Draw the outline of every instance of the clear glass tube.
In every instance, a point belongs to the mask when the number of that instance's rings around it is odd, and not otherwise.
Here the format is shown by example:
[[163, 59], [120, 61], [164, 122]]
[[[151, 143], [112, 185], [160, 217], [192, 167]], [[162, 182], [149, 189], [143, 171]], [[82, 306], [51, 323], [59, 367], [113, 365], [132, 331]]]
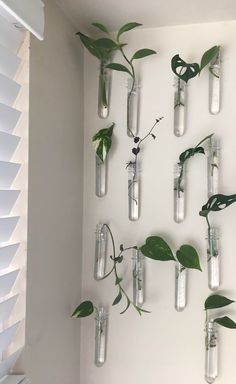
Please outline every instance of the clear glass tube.
[[175, 267], [175, 309], [178, 311], [182, 311], [185, 309], [187, 302], [187, 269], [184, 267], [178, 262], [176, 262]]
[[185, 167], [183, 164], [177, 163], [174, 168], [174, 218], [175, 222], [179, 223], [183, 221], [185, 216]]
[[175, 81], [174, 85], [175, 89], [174, 96], [174, 132], [175, 136], [179, 137], [184, 135], [186, 128], [186, 123], [187, 101], [187, 86], [185, 82], [181, 79], [179, 77], [175, 77], [174, 81]]
[[96, 324], [95, 329], [95, 365], [98, 367], [102, 366], [105, 362], [106, 361], [107, 349], [107, 342], [108, 320], [108, 311], [102, 306], [100, 306], [96, 312], [95, 321]]
[[110, 96], [111, 78], [111, 74], [110, 69], [106, 68], [106, 65], [110, 62], [106, 61], [100, 61], [99, 80], [98, 101], [98, 116], [103, 119], [107, 118], [109, 114], [109, 106]]
[[218, 375], [218, 343], [217, 328], [217, 324], [213, 321], [215, 320], [209, 320], [206, 324], [205, 349], [206, 347], [205, 356], [205, 380], [210, 384], [214, 382]]
[[220, 150], [219, 141], [213, 137], [212, 137], [209, 142], [208, 149], [208, 157], [207, 161], [208, 167], [207, 171], [208, 183], [208, 197], [212, 197], [211, 196], [219, 193], [219, 164]]
[[96, 196], [101, 197], [105, 196], [107, 192], [107, 161], [106, 159], [103, 163], [101, 160], [97, 155], [96, 157]]
[[133, 301], [135, 305], [140, 307], [143, 305], [144, 301], [144, 272], [145, 274], [144, 267], [144, 257], [141, 252], [141, 251], [134, 249], [133, 252]]
[[214, 60], [210, 63], [209, 70], [209, 110], [211, 114], [217, 114], [220, 112], [221, 106], [221, 53], [219, 48], [219, 51], [217, 55]]
[[138, 132], [139, 124], [139, 103], [140, 89], [140, 85], [136, 80], [134, 83], [132, 78], [128, 78], [128, 84], [127, 89], [128, 87], [127, 100], [127, 135], [130, 137], [137, 136]]
[[135, 221], [139, 219], [140, 209], [140, 195], [139, 197], [140, 184], [137, 163], [133, 162], [130, 162], [127, 167], [128, 171], [128, 216], [131, 221]]
[[216, 290], [219, 288], [220, 284], [220, 274], [219, 253], [219, 232], [218, 228], [210, 228], [209, 230], [208, 228], [207, 239], [207, 250], [208, 272], [208, 285], [211, 290]]
[[98, 224], [96, 227], [96, 232], [95, 253], [95, 257], [94, 276], [95, 280], [99, 280], [103, 278], [105, 276], [106, 266], [107, 250], [108, 234], [108, 230], [105, 224]]

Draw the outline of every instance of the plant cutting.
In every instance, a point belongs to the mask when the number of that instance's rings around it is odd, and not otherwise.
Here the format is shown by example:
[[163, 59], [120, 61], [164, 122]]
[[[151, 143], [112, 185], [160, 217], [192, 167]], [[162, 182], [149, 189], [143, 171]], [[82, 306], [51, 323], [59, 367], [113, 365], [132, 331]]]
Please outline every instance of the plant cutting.
[[[99, 76], [98, 99], [98, 116], [104, 119], [108, 117], [109, 113], [110, 86], [111, 84], [110, 72], [107, 68], [107, 66], [112, 60], [113, 54], [119, 47], [111, 40], [107, 43], [107, 38], [104, 44], [104, 38], [99, 38], [95, 39], [88, 36], [80, 32], [75, 35], [78, 35], [84, 47], [95, 57], [99, 60], [100, 66]], [[94, 23], [94, 26], [97, 26], [101, 24]]]
[[92, 138], [92, 142], [95, 148], [96, 156], [96, 194], [98, 197], [102, 197], [106, 194], [107, 190], [107, 157], [111, 147], [112, 141], [113, 131], [115, 124], [113, 123], [110, 127], [99, 130]]
[[232, 204], [236, 202], [236, 194], [230, 195], [217, 194], [210, 197], [207, 203], [203, 205], [201, 211], [199, 212], [200, 216], [205, 217], [207, 224], [207, 250], [208, 272], [208, 280], [209, 288], [213, 290], [217, 289], [220, 284], [220, 279], [219, 256], [219, 246], [218, 242], [219, 238], [219, 232], [218, 228], [212, 227], [209, 218], [209, 213], [214, 212], [220, 211], [224, 209]]
[[185, 174], [186, 162], [192, 157], [198, 154], [205, 154], [205, 151], [201, 144], [212, 138], [213, 134], [210, 134], [203, 139], [194, 147], [186, 150], [180, 154], [178, 163], [175, 165], [174, 172], [174, 220], [178, 223], [183, 221], [185, 214]]
[[[200, 64], [196, 63], [187, 63], [177, 54], [172, 58], [171, 63], [171, 68], [175, 75], [175, 84], [174, 107], [174, 134], [177, 136], [181, 136], [185, 133], [186, 117], [186, 112], [187, 90], [186, 86], [189, 80], [201, 74], [204, 68], [215, 61], [219, 54], [220, 46], [213, 46], [204, 53], [200, 61]], [[210, 74], [212, 71], [212, 64], [209, 68]]]
[[205, 349], [206, 347], [205, 356], [205, 380], [209, 383], [213, 383], [218, 375], [218, 337], [217, 326], [219, 325], [231, 329], [236, 329], [236, 324], [231, 318], [227, 316], [219, 317], [212, 316], [211, 311], [217, 309], [222, 308], [231, 304], [235, 302], [226, 297], [219, 294], [215, 294], [210, 296], [206, 299], [204, 307], [206, 314], [205, 329], [206, 333], [205, 340]]
[[[108, 230], [111, 239], [112, 247], [112, 254], [110, 257], [113, 265], [109, 272], [105, 275], [103, 280], [113, 274], [115, 285], [117, 288], [117, 295], [113, 301], [112, 305], [114, 306], [120, 303], [123, 298], [124, 298], [127, 304], [120, 314], [124, 314], [128, 309], [131, 306], [137, 311], [139, 315], [150, 312], [135, 304], [129, 296], [122, 283], [124, 278], [119, 274], [118, 267], [124, 260], [124, 254], [130, 250], [140, 250], [145, 257], [158, 261], [178, 261], [185, 268], [189, 268], [201, 270], [199, 258], [197, 251], [190, 245], [186, 244], [182, 245], [176, 253], [176, 259], [171, 249], [165, 240], [159, 236], [151, 236], [146, 239], [144, 244], [139, 247], [135, 245], [129, 247], [125, 247], [121, 244], [117, 253], [113, 235], [110, 227], [106, 224], [104, 224]], [[88, 316], [97, 311], [96, 306], [91, 301], [87, 300], [79, 305], [72, 314], [73, 317], [79, 318]]]
[[164, 117], [159, 117], [161, 118], [156, 119], [153, 125], [146, 135], [141, 138], [136, 136], [134, 138], [134, 145], [132, 149], [132, 155], [134, 156], [134, 160], [128, 162], [126, 167], [128, 170], [128, 203], [129, 211], [128, 215], [129, 219], [133, 221], [139, 219], [140, 210], [140, 206], [139, 191], [140, 187], [139, 172], [140, 162], [138, 161], [143, 145], [148, 138], [156, 139], [156, 135], [153, 133], [156, 126]]

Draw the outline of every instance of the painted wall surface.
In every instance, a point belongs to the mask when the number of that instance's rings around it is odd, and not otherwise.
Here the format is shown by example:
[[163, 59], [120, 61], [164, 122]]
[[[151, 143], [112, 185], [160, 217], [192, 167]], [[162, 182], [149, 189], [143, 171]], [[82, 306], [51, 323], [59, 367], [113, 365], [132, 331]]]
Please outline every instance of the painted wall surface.
[[83, 190], [82, 184], [83, 160], [83, 131], [82, 127], [83, 111], [83, 54], [72, 27], [58, 7], [46, 0], [46, 29], [44, 42], [40, 42], [32, 37], [31, 46], [30, 80], [29, 163], [29, 222], [28, 277], [26, 354], [27, 352], [27, 374], [33, 384], [74, 384], [78, 382], [79, 352], [79, 323], [71, 319], [70, 315], [80, 297], [80, 284], [82, 237], [82, 212]]
[[[170, 262], [163, 263], [146, 260], [146, 298], [145, 309], [151, 310], [152, 314], [145, 314], [140, 318], [132, 308], [124, 315], [118, 314], [124, 307], [124, 302], [110, 309], [110, 318], [107, 362], [101, 369], [94, 366], [94, 318], [82, 319], [81, 348], [81, 384], [111, 384], [129, 383], [142, 384], [171, 383], [194, 384], [204, 383], [204, 319], [203, 303], [210, 292], [207, 286], [206, 257], [206, 222], [197, 214], [207, 199], [206, 180], [206, 158], [200, 155], [189, 161], [187, 173], [187, 218], [182, 224], [176, 224], [173, 220], [173, 167], [182, 151], [196, 144], [208, 134], [214, 132], [221, 140], [221, 191], [227, 194], [236, 193], [236, 169], [235, 154], [236, 146], [235, 125], [236, 57], [235, 34], [236, 22], [232, 22], [170, 27], [135, 31], [123, 36], [122, 41], [129, 43], [127, 50], [128, 55], [140, 48], [147, 47], [158, 50], [157, 55], [135, 63], [142, 82], [141, 97], [140, 136], [144, 136], [157, 117], [164, 116], [156, 131], [157, 140], [146, 143], [141, 155], [142, 161], [141, 219], [137, 222], [130, 222], [127, 217], [127, 179], [126, 162], [132, 159], [131, 151], [133, 144], [126, 134], [126, 74], [113, 72], [110, 118], [105, 122], [96, 116], [97, 102], [98, 61], [86, 52], [85, 57], [84, 190], [83, 279], [82, 299], [92, 299], [97, 304], [110, 305], [117, 294], [113, 278], [100, 282], [93, 281], [95, 234], [95, 225], [100, 222], [109, 223], [115, 237], [117, 249], [121, 243], [125, 246], [141, 244], [148, 235], [157, 234], [162, 235], [176, 251], [182, 243], [189, 243], [195, 246], [199, 251], [204, 272], [191, 271], [189, 275], [188, 305], [184, 313], [177, 313], [174, 308], [174, 264]], [[215, 44], [223, 45], [223, 93], [222, 112], [216, 116], [208, 114], [208, 76], [207, 71], [192, 81], [188, 88], [188, 128], [185, 136], [179, 139], [173, 135], [173, 74], [170, 68], [171, 57], [178, 53], [188, 61], [199, 61], [203, 52]], [[236, 262], [234, 251], [236, 207], [233, 206], [213, 217], [221, 229], [222, 279], [222, 292], [232, 298], [236, 298], [235, 272]], [[116, 124], [114, 131], [114, 143], [109, 157], [108, 194], [103, 198], [95, 197], [95, 158], [91, 140], [93, 134], [100, 129], [108, 126], [113, 120]], [[236, 376], [235, 363], [236, 332], [220, 328], [220, 371], [218, 383], [234, 384]], [[132, 296], [131, 254], [127, 254], [126, 261], [120, 272], [124, 274], [124, 285]], [[225, 310], [236, 318], [236, 308], [232, 306]]]

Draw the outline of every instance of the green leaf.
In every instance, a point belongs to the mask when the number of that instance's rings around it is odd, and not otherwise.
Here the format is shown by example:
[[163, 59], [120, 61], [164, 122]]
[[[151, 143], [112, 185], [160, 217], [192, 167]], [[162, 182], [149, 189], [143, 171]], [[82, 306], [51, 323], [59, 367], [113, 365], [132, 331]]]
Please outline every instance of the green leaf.
[[196, 77], [199, 72], [200, 69], [198, 64], [196, 63], [187, 63], [183, 60], [182, 60], [178, 54], [174, 56], [171, 61], [171, 66], [174, 73], [181, 79], [187, 83], [190, 79]]
[[93, 136], [92, 141], [95, 147], [96, 153], [102, 162], [104, 162], [111, 147], [112, 143], [112, 139], [113, 129], [115, 124], [114, 123], [108, 128], [102, 129]]
[[117, 63], [111, 63], [106, 66], [106, 67], [111, 69], [113, 70], [125, 72], [128, 73], [132, 78], [132, 75], [128, 68], [121, 64]]
[[223, 316], [225, 317], [217, 318], [215, 319], [214, 322], [224, 327], [232, 329], [236, 329], [236, 324], [232, 319], [227, 316]]
[[217, 55], [219, 51], [220, 47], [221, 46], [213, 46], [213, 47], [206, 51], [203, 55], [201, 61], [200, 68], [200, 72], [202, 71], [204, 67], [208, 65]]
[[229, 305], [235, 301], [229, 299], [224, 296], [217, 294], [213, 294], [206, 299], [205, 304], [205, 310], [213, 309], [218, 308], [224, 307], [228, 305]]
[[123, 279], [118, 277], [117, 276], [115, 283], [115, 285], [117, 285], [121, 283]]
[[146, 57], [150, 55], [156, 54], [157, 52], [153, 50], [149, 49], [141, 49], [136, 52], [135, 53], [132, 58], [131, 61], [135, 59], [140, 59]]
[[106, 33], [109, 34], [109, 32], [107, 28], [102, 24], [100, 23], [95, 23], [97, 22], [91, 24], [96, 27], [101, 30], [101, 31]]
[[114, 50], [118, 48], [117, 44], [112, 40], [108, 38], [100, 38], [96, 40], [94, 40], [94, 46], [100, 48], [108, 50]]
[[86, 317], [90, 315], [94, 312], [94, 306], [92, 302], [90, 301], [84, 301], [76, 308], [72, 315], [72, 317], [79, 318]]
[[133, 29], [142, 25], [142, 24], [135, 22], [131, 22], [129, 23], [128, 23], [121, 27], [119, 31], [118, 32], [117, 39], [119, 39], [119, 38], [123, 33]]
[[118, 304], [121, 300], [122, 298], [122, 294], [120, 290], [117, 296], [113, 302], [112, 305], [114, 306]]
[[94, 44], [94, 40], [89, 37], [85, 35], [80, 32], [76, 33], [80, 38], [81, 41], [85, 47], [92, 55], [96, 57], [100, 60], [102, 59], [102, 57], [101, 53]]
[[129, 299], [127, 297], [127, 304], [125, 308], [121, 313], [120, 311], [120, 314], [124, 314], [128, 309], [129, 308], [131, 303]]
[[169, 246], [168, 245], [161, 237], [157, 236], [152, 236], [147, 238], [145, 244], [140, 247], [140, 249], [144, 256], [155, 260], [166, 261], [171, 260], [175, 260], [175, 259]]
[[230, 195], [217, 194], [212, 196], [211, 196], [206, 204], [202, 206], [202, 208], [200, 212], [199, 213], [200, 216], [204, 216], [205, 218], [207, 216], [209, 212], [214, 211], [219, 211], [224, 209], [232, 204], [236, 202], [236, 194]]
[[181, 153], [181, 155], [179, 157], [180, 162], [183, 163], [190, 158], [196, 154], [205, 154], [204, 148], [202, 147], [197, 147], [193, 148], [190, 148]]
[[190, 245], [185, 244], [180, 247], [176, 254], [177, 258], [181, 265], [187, 268], [188, 268], [196, 269], [202, 271], [201, 268], [199, 258], [199, 256], [195, 248]]

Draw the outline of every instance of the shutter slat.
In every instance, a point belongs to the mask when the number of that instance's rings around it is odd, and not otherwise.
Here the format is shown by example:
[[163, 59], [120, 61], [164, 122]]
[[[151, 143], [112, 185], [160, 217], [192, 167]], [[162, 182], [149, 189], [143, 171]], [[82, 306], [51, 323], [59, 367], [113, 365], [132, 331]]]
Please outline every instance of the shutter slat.
[[10, 51], [4, 47], [0, 45], [0, 59], [1, 57], [0, 64], [0, 73], [1, 73], [6, 76], [12, 78], [14, 77], [19, 66], [21, 62], [21, 60], [14, 54]]
[[8, 347], [15, 335], [18, 329], [21, 322], [22, 321], [18, 321], [18, 322], [7, 328], [0, 333], [0, 353], [4, 353], [2, 352]]
[[4, 377], [5, 376], [9, 373], [11, 369], [15, 364], [19, 357], [22, 351], [22, 348], [19, 349], [11, 355], [5, 359], [0, 363], [0, 378]]
[[17, 147], [20, 140], [20, 137], [15, 135], [9, 134], [4, 132], [0, 132], [0, 160], [3, 161], [10, 161]]
[[8, 319], [16, 303], [19, 296], [20, 295], [14, 295], [14, 296], [6, 298], [0, 302], [0, 321], [1, 323]]
[[0, 75], [0, 102], [9, 106], [12, 106], [20, 90], [21, 86], [16, 82], [5, 76], [1, 74]]
[[4, 104], [0, 103], [0, 131], [6, 132], [7, 133], [11, 133], [14, 129], [20, 117], [21, 113], [21, 112], [15, 109]]
[[10, 293], [16, 280], [20, 270], [19, 269], [8, 273], [1, 276], [0, 277], [0, 297], [6, 296], [6, 295]]
[[10, 50], [11, 52], [16, 53], [23, 39], [24, 35], [22, 32], [13, 25], [8, 22], [5, 18], [0, 15], [0, 44]]
[[0, 218], [0, 242], [5, 242], [9, 241], [14, 230], [19, 220], [19, 216], [14, 216], [16, 217], [8, 217]]
[[0, 216], [5, 216], [10, 214], [13, 207], [20, 193], [20, 191], [16, 190], [0, 190]]
[[8, 268], [19, 247], [20, 243], [15, 243], [17, 244], [12, 244], [2, 247], [0, 247], [0, 269], [3, 269]]
[[9, 375], [4, 377], [0, 380], [0, 384], [26, 384], [27, 380], [26, 382], [25, 377], [24, 375]]
[[0, 189], [5, 189], [10, 188], [19, 170], [20, 166], [20, 164], [9, 162], [0, 161]]

